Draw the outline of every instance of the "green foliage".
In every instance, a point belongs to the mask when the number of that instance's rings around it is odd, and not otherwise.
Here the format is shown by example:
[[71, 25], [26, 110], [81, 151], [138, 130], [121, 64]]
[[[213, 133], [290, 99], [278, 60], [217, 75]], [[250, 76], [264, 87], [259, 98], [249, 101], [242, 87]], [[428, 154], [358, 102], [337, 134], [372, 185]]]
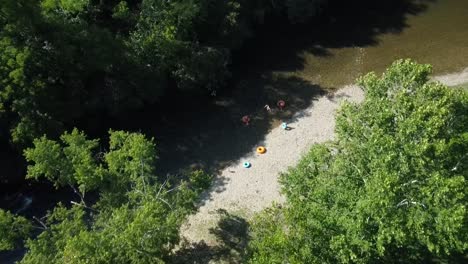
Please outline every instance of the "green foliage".
[[31, 1], [21, 0], [2, 0], [0, 12], [0, 121], [9, 127], [12, 141], [21, 149], [30, 146], [34, 138], [45, 135], [56, 138], [65, 130], [74, 127], [77, 121], [99, 112], [101, 116], [119, 117], [122, 113], [157, 101], [167, 90], [176, 88], [186, 93], [196, 93], [207, 94], [224, 86], [231, 75], [228, 68], [232, 50], [239, 49], [247, 38], [253, 35], [253, 29], [256, 23], [263, 23], [264, 18], [272, 14], [287, 14], [292, 22], [302, 22], [315, 15], [326, 0], [307, 1], [303, 0], [261, 1], [231, 0], [178, 0], [174, 1], [156, 0], [122, 1], [52, 0]]
[[213, 179], [211, 175], [205, 173], [201, 170], [196, 170], [189, 174], [189, 181], [193, 189], [199, 192], [205, 190], [210, 186]]
[[169, 210], [167, 204], [149, 200], [134, 206], [124, 205], [92, 217], [92, 222], [86, 221], [86, 213], [82, 206], [73, 206], [69, 209], [58, 207], [48, 215], [48, 225], [51, 227], [44, 231], [35, 239], [27, 242], [28, 252], [20, 263], [149, 263], [163, 263], [161, 258], [169, 254], [172, 247], [178, 240], [178, 230], [181, 220], [177, 209]]
[[204, 48], [200, 47], [192, 50], [188, 50], [190, 53], [179, 62], [173, 72], [174, 77], [183, 89], [192, 89], [202, 86], [209, 90], [214, 90], [222, 86], [228, 77], [227, 64], [229, 56], [227, 51], [216, 49], [209, 47]]
[[0, 209], [0, 235], [1, 233], [0, 242], [0, 251], [10, 250], [15, 248], [20, 239], [23, 239], [28, 236], [31, 231], [32, 227], [29, 221], [23, 217], [14, 215], [7, 211]]
[[[0, 23], [0, 44], [1, 48], [0, 57], [0, 102], [4, 115], [11, 127], [12, 140], [24, 147], [31, 143], [32, 139], [44, 134], [55, 137], [61, 134], [66, 127], [70, 127], [79, 119], [91, 113], [100, 112], [104, 114], [117, 115], [123, 111], [141, 106], [145, 103], [154, 102], [165, 83], [165, 76], [157, 69], [150, 68], [138, 61], [127, 45], [125, 36], [114, 32], [127, 32], [131, 26], [131, 19], [122, 22], [122, 17], [104, 23], [97, 18], [103, 16], [110, 7], [88, 1], [60, 1], [50, 0], [38, 2], [34, 1], [14, 5], [12, 0], [3, 0], [6, 2], [4, 23]], [[29, 19], [17, 19], [18, 14]], [[112, 25], [119, 25], [122, 29], [115, 29]]]
[[284, 0], [284, 4], [286, 8], [288, 16], [291, 22], [296, 23], [304, 22], [311, 18], [319, 13], [323, 5], [329, 1], [325, 0]]
[[[286, 225], [282, 209], [276, 206], [266, 209], [254, 218], [252, 229], [254, 232], [251, 240], [249, 243], [249, 250], [251, 254], [250, 258], [250, 262], [255, 263], [262, 263], [266, 264], [273, 263], [286, 263], [291, 260], [288, 253], [286, 246], [288, 238], [284, 229]], [[294, 262], [288, 262], [293, 264]]]
[[[179, 240], [179, 228], [187, 215], [193, 211], [200, 193], [210, 186], [211, 177], [200, 171], [191, 172], [185, 181], [174, 182], [169, 179], [161, 180], [154, 174], [156, 155], [156, 149], [152, 139], [148, 140], [143, 134], [118, 131], [110, 131], [109, 151], [102, 153], [95, 152], [98, 145], [98, 140], [88, 140], [84, 134], [76, 129], [61, 136], [61, 142], [50, 140], [44, 137], [34, 141], [34, 147], [25, 150], [25, 156], [31, 164], [28, 168], [28, 177], [37, 178], [45, 177], [58, 186], [69, 185], [73, 187], [82, 201], [73, 202], [70, 208], [60, 205], [47, 215], [45, 224], [46, 228], [37, 238], [28, 240], [26, 244], [28, 251], [21, 263], [163, 263]], [[86, 192], [93, 190], [99, 193], [99, 199], [95, 205], [87, 205], [85, 198]]]
[[34, 239], [28, 239], [26, 245], [28, 252], [20, 262], [21, 263], [64, 263], [61, 255], [56, 253], [64, 248], [70, 240], [81, 232], [86, 228], [85, 217], [85, 213], [82, 207], [78, 206], [73, 206], [69, 209], [65, 208], [62, 204], [58, 204], [52, 212], [48, 214], [45, 224], [48, 227]]
[[120, 1], [113, 9], [113, 15], [112, 13], [113, 18], [121, 19], [122, 20], [127, 20], [130, 18], [131, 14], [130, 12], [131, 12], [126, 1]]
[[62, 12], [71, 13], [78, 13], [83, 11], [85, 7], [89, 4], [89, 0], [42, 0], [41, 3], [41, 7], [42, 7], [44, 11], [55, 10], [61, 10]]
[[[172, 79], [176, 81], [178, 88], [186, 91], [211, 90], [220, 87], [228, 76], [227, 64], [229, 60], [229, 53], [227, 48], [231, 47], [229, 43], [213, 43], [210, 39], [219, 39], [221, 34], [230, 34], [226, 32], [212, 32], [209, 25], [215, 24], [219, 30], [219, 24], [230, 15], [217, 8], [225, 9], [225, 5], [216, 4], [216, 9], [206, 2], [187, 0], [180, 1], [144, 0], [136, 29], [131, 35], [131, 45], [142, 64], [162, 67]], [[199, 42], [200, 38], [204, 43]], [[220, 17], [219, 13], [224, 14]], [[225, 25], [229, 27], [234, 25]]]
[[265, 213], [254, 229], [256, 239], [251, 243], [252, 256], [251, 263], [363, 263], [416, 262], [447, 259], [454, 254], [466, 254], [468, 247], [467, 177], [468, 129], [468, 94], [461, 90], [448, 88], [438, 83], [428, 82], [430, 66], [417, 64], [408, 60], [402, 60], [394, 63], [380, 78], [371, 73], [359, 80], [367, 95], [362, 104], [345, 103], [338, 114], [336, 127], [337, 139], [332, 142], [314, 146], [297, 166], [281, 177], [284, 192], [287, 197], [286, 209], [282, 210], [285, 220], [274, 225], [274, 218]]
[[80, 190], [92, 190], [102, 182], [102, 174], [103, 168], [99, 166], [93, 156], [93, 151], [98, 145], [98, 140], [87, 140], [85, 135], [76, 129], [70, 133], [66, 133], [60, 137], [64, 147], [52, 140], [48, 140], [45, 136], [39, 139], [34, 140], [34, 147], [25, 150], [25, 157], [27, 161], [34, 162], [34, 166], [29, 164], [27, 178], [36, 178], [45, 177], [52, 182], [58, 187], [70, 185], [78, 185]]

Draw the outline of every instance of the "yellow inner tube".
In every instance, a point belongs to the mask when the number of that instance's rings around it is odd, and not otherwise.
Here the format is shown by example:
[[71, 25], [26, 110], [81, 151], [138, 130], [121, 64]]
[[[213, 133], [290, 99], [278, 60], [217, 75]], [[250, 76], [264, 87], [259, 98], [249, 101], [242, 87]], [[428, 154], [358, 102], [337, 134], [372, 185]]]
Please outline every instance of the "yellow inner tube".
[[258, 147], [256, 151], [258, 152], [256, 153], [262, 154], [266, 152], [266, 149], [263, 147]]

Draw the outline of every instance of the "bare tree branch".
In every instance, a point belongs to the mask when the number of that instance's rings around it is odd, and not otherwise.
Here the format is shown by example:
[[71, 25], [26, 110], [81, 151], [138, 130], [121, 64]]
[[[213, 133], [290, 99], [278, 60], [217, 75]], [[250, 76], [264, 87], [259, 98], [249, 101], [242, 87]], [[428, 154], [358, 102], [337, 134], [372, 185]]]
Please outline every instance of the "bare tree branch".
[[84, 199], [84, 194], [81, 194], [72, 184], [68, 183], [69, 186], [73, 189], [74, 193], [78, 195], [80, 197], [82, 205], [83, 203], [86, 208], [87, 206]]
[[159, 195], [164, 186], [167, 184], [169, 178], [169, 174], [166, 178], [166, 179], [160, 187], [156, 196], [157, 197], [159, 197]]
[[46, 230], [49, 228], [43, 223], [45, 222], [43, 222], [35, 216], [33, 216], [34, 221], [35, 219], [40, 225], [41, 223], [41, 227], [42, 225], [45, 231]]
[[70, 201], [70, 203], [78, 206], [83, 207], [90, 210], [97, 212], [101, 212], [100, 211], [88, 206], [84, 204], [75, 202], [76, 201]]
[[155, 197], [165, 203], [169, 206], [171, 210], [173, 210], [172, 206], [165, 200], [159, 197]]

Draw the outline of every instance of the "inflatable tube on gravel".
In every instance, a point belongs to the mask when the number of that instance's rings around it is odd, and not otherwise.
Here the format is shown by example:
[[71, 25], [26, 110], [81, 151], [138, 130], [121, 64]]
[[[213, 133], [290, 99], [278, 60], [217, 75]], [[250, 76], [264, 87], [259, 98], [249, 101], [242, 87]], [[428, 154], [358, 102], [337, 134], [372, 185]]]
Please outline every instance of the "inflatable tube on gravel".
[[256, 151], [256, 152], [260, 154], [264, 154], [266, 152], [266, 148], [262, 146], [261, 146], [257, 148]]
[[244, 168], [250, 168], [251, 166], [252, 165], [248, 162], [244, 162], [243, 165]]
[[277, 106], [282, 110], [285, 106], [285, 101], [284, 100], [280, 100], [277, 102]]

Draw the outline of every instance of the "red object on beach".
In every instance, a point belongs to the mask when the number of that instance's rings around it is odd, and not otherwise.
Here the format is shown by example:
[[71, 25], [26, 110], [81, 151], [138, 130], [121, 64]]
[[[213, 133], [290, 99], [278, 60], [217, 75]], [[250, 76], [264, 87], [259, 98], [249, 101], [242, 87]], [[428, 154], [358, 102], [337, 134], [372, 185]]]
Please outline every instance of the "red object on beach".
[[277, 106], [281, 109], [279, 110], [283, 110], [283, 109], [285, 106], [285, 101], [284, 100], [280, 100], [277, 102]]
[[250, 119], [251, 118], [247, 115], [243, 116], [241, 120], [242, 120], [242, 121], [245, 125], [249, 125]]

